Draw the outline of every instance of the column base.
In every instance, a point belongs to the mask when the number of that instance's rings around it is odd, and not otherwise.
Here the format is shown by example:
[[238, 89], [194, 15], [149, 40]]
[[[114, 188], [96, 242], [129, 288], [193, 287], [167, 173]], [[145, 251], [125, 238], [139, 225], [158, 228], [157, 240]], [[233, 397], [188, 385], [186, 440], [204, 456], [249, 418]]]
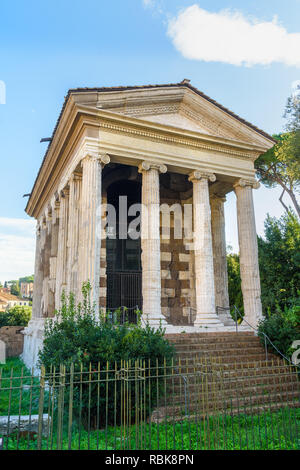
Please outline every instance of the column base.
[[37, 366], [38, 358], [38, 354], [40, 350], [43, 346], [44, 330], [45, 318], [38, 318], [30, 321], [27, 327], [23, 330], [22, 334], [24, 335], [24, 345], [23, 352], [21, 358], [27, 367], [36, 375], [40, 372]]
[[224, 326], [224, 325], [220, 320], [217, 314], [213, 313], [209, 313], [205, 314], [201, 313], [196, 315], [196, 318], [194, 322], [194, 327], [201, 326], [201, 327], [206, 326]]
[[143, 314], [141, 318], [142, 324], [142, 325], [146, 326], [148, 324], [152, 327], [159, 328], [160, 326], [163, 328], [165, 328], [168, 324], [165, 318], [162, 315], [160, 316], [153, 317], [152, 315], [150, 319], [146, 314]]

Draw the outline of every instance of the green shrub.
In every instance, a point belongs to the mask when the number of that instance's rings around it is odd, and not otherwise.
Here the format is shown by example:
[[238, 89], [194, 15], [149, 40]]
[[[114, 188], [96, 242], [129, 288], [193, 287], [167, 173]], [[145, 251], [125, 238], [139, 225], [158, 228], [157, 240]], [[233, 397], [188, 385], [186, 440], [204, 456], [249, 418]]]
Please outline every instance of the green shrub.
[[[81, 414], [83, 424], [87, 425], [88, 416], [90, 416], [90, 426], [95, 426], [96, 415], [102, 425], [108, 418], [108, 423], [112, 424], [120, 419], [121, 386], [120, 381], [114, 381], [115, 373], [104, 371], [108, 366], [110, 370], [120, 366], [121, 361], [130, 361], [132, 365], [138, 360], [142, 363], [150, 364], [155, 369], [164, 365], [164, 360], [169, 364], [174, 355], [174, 349], [164, 337], [164, 330], [160, 328], [156, 330], [148, 326], [142, 327], [141, 322], [134, 326], [127, 323], [121, 325], [114, 325], [103, 317], [95, 319], [94, 310], [89, 301], [90, 287], [87, 283], [83, 288], [84, 303], [74, 306], [74, 297], [71, 293], [67, 300], [63, 294], [61, 310], [57, 314], [57, 319], [49, 319], [45, 327], [44, 346], [39, 355], [39, 365], [43, 364], [48, 372], [54, 365], [57, 369], [63, 364], [68, 370], [73, 363], [75, 370], [75, 380], [73, 406], [74, 410]], [[161, 382], [153, 379], [151, 390], [146, 392], [151, 394], [151, 400], [155, 400], [160, 390]], [[100, 380], [91, 384], [83, 383], [79, 373], [81, 369], [85, 381], [89, 378]], [[108, 398], [108, 415], [106, 414], [105, 405]], [[132, 410], [132, 419], [134, 419], [134, 404]], [[136, 398], [132, 397], [132, 404]], [[107, 383], [106, 378], [112, 381]], [[147, 409], [149, 409], [147, 398]]]
[[[263, 332], [265, 333], [279, 351], [287, 357], [291, 355], [292, 351], [291, 347], [293, 342], [300, 339], [300, 306], [298, 301], [293, 306], [289, 307], [286, 306], [283, 310], [278, 306], [274, 314], [269, 311], [267, 318], [266, 317], [259, 323], [258, 334], [263, 344], [265, 340]], [[272, 352], [274, 352], [274, 348], [269, 344], [268, 349]]]
[[4, 312], [0, 312], [0, 328], [3, 326], [27, 326], [31, 318], [32, 310], [33, 309], [29, 306], [15, 306], [11, 308]]

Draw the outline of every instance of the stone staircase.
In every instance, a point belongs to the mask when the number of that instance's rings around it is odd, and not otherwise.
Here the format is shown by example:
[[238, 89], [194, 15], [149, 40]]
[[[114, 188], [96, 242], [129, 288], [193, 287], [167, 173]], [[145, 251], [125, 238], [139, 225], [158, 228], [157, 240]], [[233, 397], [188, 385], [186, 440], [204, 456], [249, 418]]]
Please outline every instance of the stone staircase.
[[204, 416], [208, 414], [222, 413], [237, 414], [243, 413], [248, 414], [277, 410], [283, 408], [294, 408], [300, 406], [300, 383], [296, 369], [282, 359], [269, 352], [267, 357], [258, 337], [251, 332], [241, 332], [235, 333], [223, 332], [221, 333], [205, 333], [166, 335], [167, 339], [174, 344], [176, 351], [176, 377], [170, 378], [168, 386], [170, 391], [170, 402], [161, 405], [156, 413], [157, 419], [162, 420], [169, 416]]

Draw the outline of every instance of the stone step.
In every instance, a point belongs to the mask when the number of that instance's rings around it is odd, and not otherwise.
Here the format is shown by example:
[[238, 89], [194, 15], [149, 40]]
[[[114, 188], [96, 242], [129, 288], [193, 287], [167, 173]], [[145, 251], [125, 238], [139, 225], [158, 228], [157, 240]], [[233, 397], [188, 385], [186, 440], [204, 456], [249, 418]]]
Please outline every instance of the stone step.
[[246, 406], [249, 413], [254, 406], [263, 406], [267, 412], [273, 404], [280, 405], [283, 403], [290, 403], [297, 407], [300, 407], [299, 395], [299, 391], [287, 391], [284, 396], [279, 392], [273, 392], [269, 394], [263, 394], [251, 396], [238, 396], [230, 397], [224, 400], [223, 398], [209, 396], [202, 399], [193, 399], [192, 395], [186, 403], [184, 397], [180, 397], [183, 401], [179, 403], [174, 400], [174, 401], [166, 406], [161, 403], [162, 407], [169, 416], [173, 414], [176, 415], [183, 412], [186, 405], [189, 412], [192, 412], [197, 410], [202, 411], [203, 409], [208, 412], [217, 409], [223, 412], [226, 410], [239, 409], [240, 413], [246, 412], [245, 411]]
[[[235, 354], [213, 355], [202, 354], [202, 359], [206, 359], [217, 364], [243, 364], [246, 366], [249, 364], [261, 362], [266, 360], [265, 352], [261, 351], [263, 352], [259, 352], [252, 354], [248, 354], [244, 356], [238, 354], [238, 353]], [[179, 356], [177, 359], [177, 363], [181, 363], [182, 365], [189, 364], [194, 364], [197, 359], [201, 360], [200, 356], [191, 355], [187, 355], [183, 358]], [[268, 354], [268, 358], [270, 361], [276, 357], [275, 355]]]
[[[222, 406], [220, 409], [202, 410], [199, 407], [195, 410], [187, 409], [188, 414], [186, 416], [185, 407], [181, 407], [175, 416], [174, 412], [170, 415], [164, 407], [157, 408], [151, 415], [151, 422], [161, 423], [165, 422], [174, 423], [182, 421], [182, 418], [192, 421], [195, 421], [199, 423], [207, 419], [208, 415], [212, 417], [222, 415], [223, 418], [230, 416], [242, 415], [245, 410], [241, 410], [240, 407], [233, 408], [232, 406], [226, 410], [222, 410]], [[291, 409], [291, 415], [294, 414], [293, 409], [299, 408], [299, 404], [294, 401], [282, 401], [280, 402], [271, 404], [267, 407], [262, 405], [252, 405], [244, 414], [260, 415], [262, 420], [264, 413], [272, 412], [287, 408]], [[264, 426], [263, 420], [260, 426]], [[293, 416], [290, 418], [293, 419]]]
[[258, 354], [265, 353], [263, 349], [259, 346], [255, 346], [251, 347], [251, 346], [244, 348], [238, 348], [231, 345], [227, 348], [221, 347], [223, 348], [213, 348], [207, 349], [206, 345], [202, 347], [197, 346], [193, 347], [185, 348], [181, 346], [176, 349], [177, 356], [180, 357], [193, 356], [191, 357], [204, 356], [215, 356], [215, 357], [235, 355], [236, 354], [240, 356], [245, 356], [253, 354]]
[[230, 349], [236, 349], [243, 350], [246, 348], [262, 348], [264, 349], [260, 342], [252, 341], [251, 342], [239, 343], [241, 342], [236, 342], [220, 343], [222, 342], [214, 343], [178, 343], [176, 346], [176, 352], [183, 351], [188, 351], [193, 350], [193, 351], [206, 349], [204, 350], [216, 351]]
[[213, 340], [209, 340], [189, 339], [184, 340], [170, 341], [175, 347], [181, 346], [181, 345], [185, 346], [192, 345], [198, 345], [200, 346], [205, 345], [209, 345], [216, 346], [217, 345], [225, 347], [229, 344], [238, 344], [241, 348], [245, 345], [259, 345], [263, 347], [262, 343], [260, 342], [259, 338], [253, 338], [245, 339], [241, 341], [233, 338], [229, 338], [225, 341], [222, 341], [218, 339], [217, 341]]
[[285, 386], [292, 385], [296, 387], [300, 390], [300, 383], [296, 374], [292, 374], [286, 373], [279, 376], [268, 375], [254, 376], [235, 377], [234, 380], [225, 377], [221, 377], [219, 386], [214, 380], [214, 377], [210, 377], [205, 381], [203, 381], [201, 375], [195, 376], [193, 375], [184, 377], [185, 379], [181, 376], [172, 377], [167, 379], [167, 385], [171, 390], [180, 391], [184, 388], [185, 381], [186, 379], [187, 386], [190, 391], [194, 391], [199, 390], [199, 388], [207, 387], [210, 389], [214, 387], [218, 388], [222, 387], [225, 389], [233, 390], [247, 387], [251, 387], [274, 386], [274, 389], [278, 387], [283, 390]]
[[239, 332], [241, 333], [231, 332], [213, 333], [207, 332], [209, 333], [190, 333], [170, 334], [166, 334], [165, 338], [172, 342], [177, 344], [179, 342], [183, 341], [192, 342], [190, 341], [197, 342], [225, 342], [231, 339], [231, 340], [240, 342], [245, 341], [258, 340], [260, 339], [251, 332]]
[[[211, 383], [195, 386], [188, 386], [186, 390], [186, 394], [192, 404], [196, 400], [204, 401], [225, 401], [232, 398], [241, 398], [244, 402], [244, 399], [251, 400], [258, 396], [265, 396], [267, 400], [275, 394], [280, 395], [282, 401], [293, 392], [297, 398], [300, 399], [300, 392], [299, 383], [295, 382], [288, 382], [284, 384], [270, 384], [263, 383], [259, 385], [251, 385], [247, 383], [242, 384], [238, 387], [230, 387], [230, 384], [223, 384], [224, 388], [218, 388], [216, 384]], [[170, 388], [170, 394], [174, 389], [175, 395], [172, 395], [172, 402], [179, 403], [183, 403], [185, 400], [185, 390], [183, 384], [180, 386]], [[164, 399], [162, 398], [162, 404]]]
[[240, 362], [236, 359], [226, 362], [227, 361], [222, 361], [218, 358], [215, 362], [210, 358], [203, 359], [198, 362], [195, 357], [194, 361], [190, 360], [187, 364], [183, 361], [175, 363], [176, 368], [183, 373], [188, 373], [193, 374], [197, 371], [208, 372], [212, 370], [221, 373], [225, 376], [230, 375], [231, 377], [240, 376], [250, 371], [254, 374], [262, 374], [269, 375], [280, 374], [291, 370], [291, 366], [287, 365], [282, 361], [282, 365], [278, 365], [274, 360], [270, 360], [266, 361], [265, 358], [261, 360], [247, 361], [243, 360]]

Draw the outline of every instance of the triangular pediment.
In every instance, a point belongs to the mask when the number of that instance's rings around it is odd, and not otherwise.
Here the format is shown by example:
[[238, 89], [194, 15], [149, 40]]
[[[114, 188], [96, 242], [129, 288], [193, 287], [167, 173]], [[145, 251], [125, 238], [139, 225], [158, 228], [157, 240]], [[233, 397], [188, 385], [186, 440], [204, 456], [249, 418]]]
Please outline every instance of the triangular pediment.
[[196, 89], [186, 84], [173, 85], [110, 88], [87, 90], [83, 92], [79, 89], [76, 93], [76, 101], [83, 105], [139, 119], [147, 121], [203, 134], [259, 146], [267, 149], [272, 146], [272, 138], [252, 125], [217, 103]]

